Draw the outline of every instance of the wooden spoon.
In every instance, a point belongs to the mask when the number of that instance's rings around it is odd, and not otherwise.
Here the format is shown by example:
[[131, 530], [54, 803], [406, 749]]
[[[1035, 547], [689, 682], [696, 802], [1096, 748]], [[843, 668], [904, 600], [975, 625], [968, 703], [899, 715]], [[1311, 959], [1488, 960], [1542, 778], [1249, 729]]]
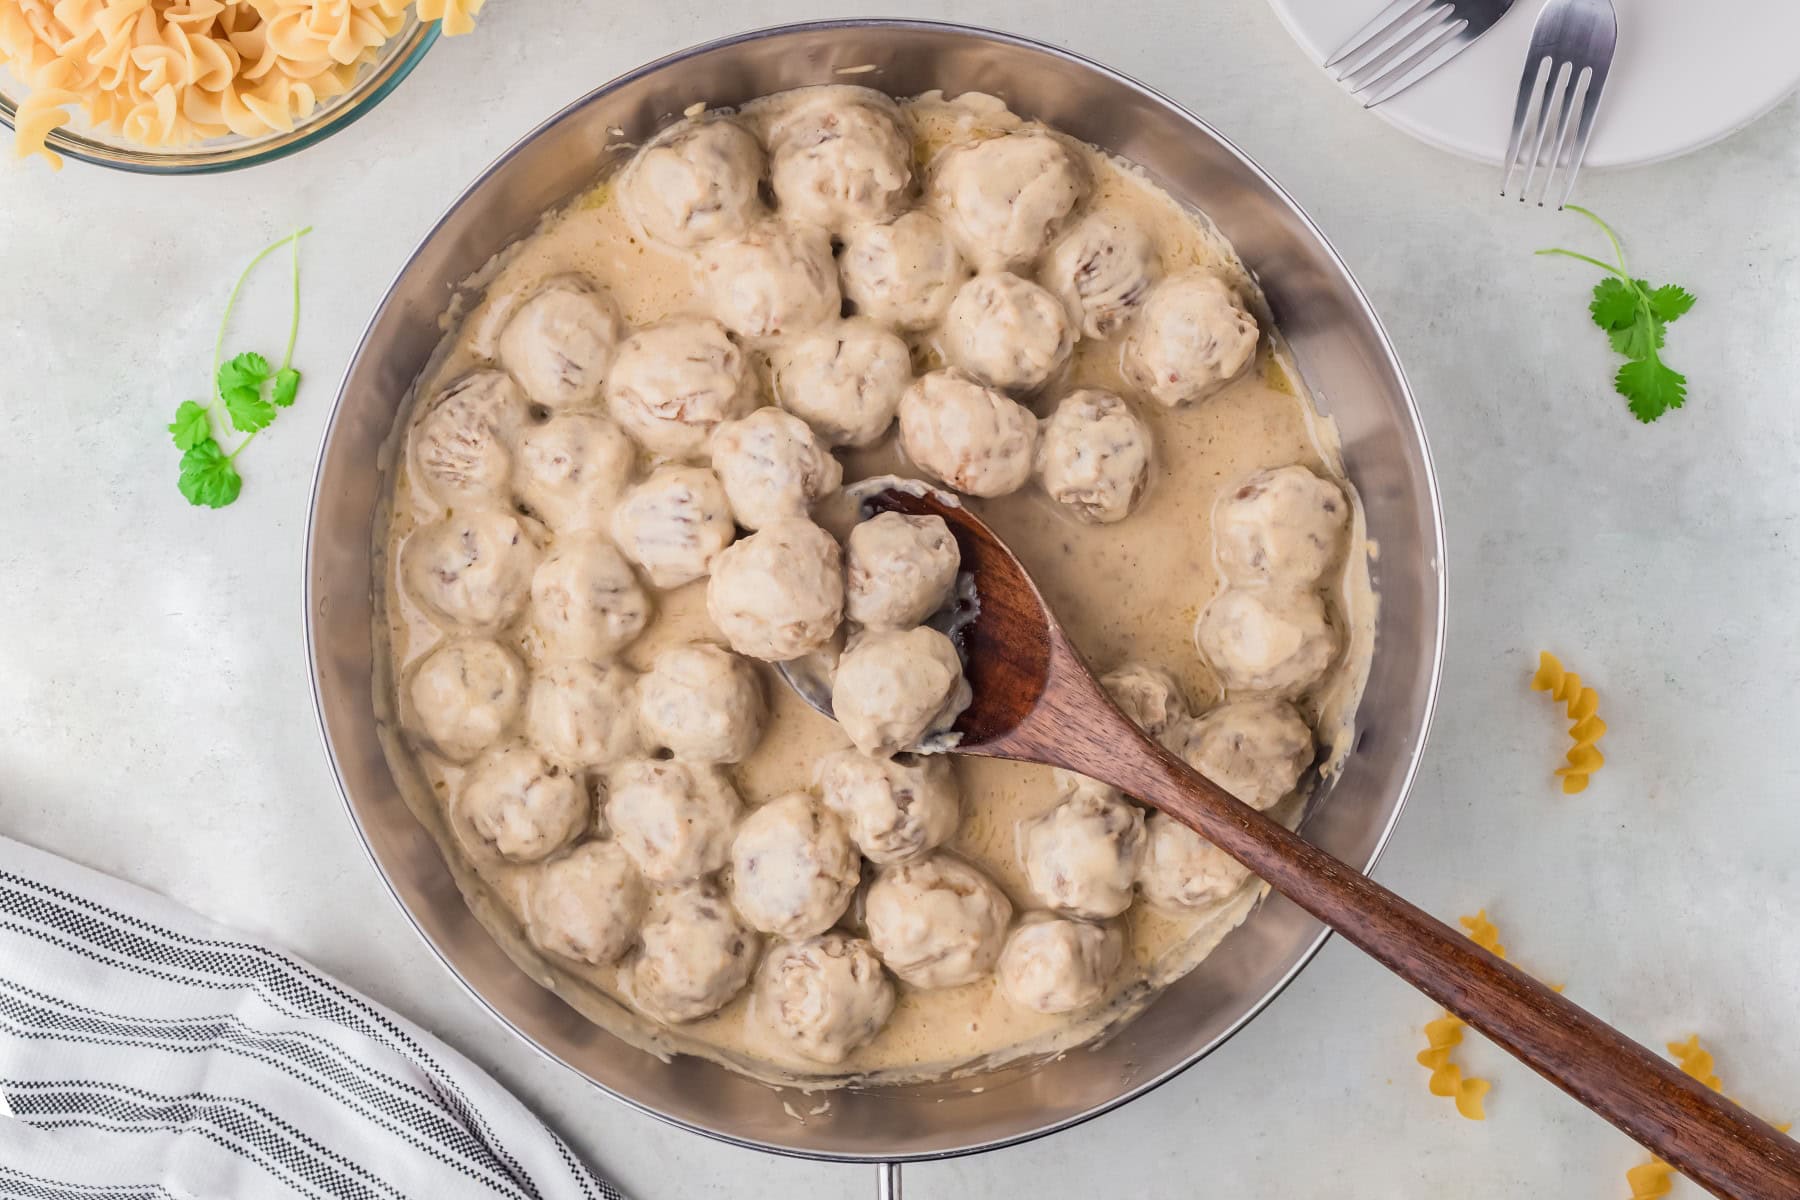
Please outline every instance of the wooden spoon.
[[979, 614], [963, 629], [967, 674], [975, 698], [955, 724], [958, 753], [1052, 765], [1104, 781], [1185, 823], [1359, 948], [1710, 1191], [1729, 1200], [1792, 1200], [1800, 1197], [1800, 1145], [1467, 938], [1228, 794], [1151, 739], [1115, 706], [1067, 637], [1019, 561], [981, 520], [949, 499], [892, 487], [866, 499], [869, 509], [942, 516], [954, 534], [979, 598]]

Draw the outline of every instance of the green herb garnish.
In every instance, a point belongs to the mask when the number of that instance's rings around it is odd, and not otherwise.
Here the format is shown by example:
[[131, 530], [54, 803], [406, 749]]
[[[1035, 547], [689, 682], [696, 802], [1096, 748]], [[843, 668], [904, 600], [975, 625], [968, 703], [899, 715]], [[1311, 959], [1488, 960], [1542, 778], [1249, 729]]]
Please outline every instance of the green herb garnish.
[[1683, 407], [1686, 397], [1686, 377], [1663, 362], [1659, 354], [1664, 345], [1666, 327], [1688, 312], [1695, 303], [1694, 295], [1678, 285], [1654, 286], [1630, 274], [1620, 242], [1613, 230], [1593, 212], [1572, 204], [1568, 209], [1593, 221], [1605, 234], [1618, 261], [1616, 266], [1581, 253], [1559, 248], [1541, 249], [1537, 254], [1569, 257], [1597, 267], [1608, 273], [1595, 287], [1590, 309], [1594, 323], [1607, 333], [1615, 350], [1629, 360], [1618, 370], [1613, 384], [1637, 419], [1648, 424], [1671, 409]]
[[[243, 271], [231, 290], [215, 342], [210, 398], [205, 401], [182, 401], [168, 430], [176, 448], [182, 452], [177, 487], [192, 505], [219, 509], [237, 500], [243, 486], [235, 461], [258, 433], [272, 423], [280, 409], [293, 405], [302, 375], [292, 366], [300, 313], [299, 240], [312, 230], [308, 226], [261, 250]], [[254, 352], [241, 353], [221, 363], [225, 335], [241, 291], [255, 267], [284, 246], [292, 246], [292, 317], [280, 368], [274, 368], [266, 357]], [[236, 440], [235, 448], [226, 454], [222, 442]]]

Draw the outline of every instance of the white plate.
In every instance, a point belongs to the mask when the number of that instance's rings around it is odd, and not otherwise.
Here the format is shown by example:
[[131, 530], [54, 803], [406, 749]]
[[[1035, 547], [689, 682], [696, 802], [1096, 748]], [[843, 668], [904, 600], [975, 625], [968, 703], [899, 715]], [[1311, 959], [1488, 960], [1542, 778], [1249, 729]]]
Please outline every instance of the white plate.
[[[1753, 122], [1800, 86], [1800, 0], [1614, 0], [1619, 13], [1619, 45], [1586, 164], [1598, 167], [1633, 166], [1666, 159], [1706, 146]], [[1505, 154], [1515, 97], [1532, 26], [1543, 0], [1518, 0], [1511, 12], [1463, 54], [1424, 81], [1372, 111], [1426, 143], [1469, 157], [1498, 164]], [[1388, 0], [1269, 0], [1283, 23], [1315, 62], [1322, 62]]]

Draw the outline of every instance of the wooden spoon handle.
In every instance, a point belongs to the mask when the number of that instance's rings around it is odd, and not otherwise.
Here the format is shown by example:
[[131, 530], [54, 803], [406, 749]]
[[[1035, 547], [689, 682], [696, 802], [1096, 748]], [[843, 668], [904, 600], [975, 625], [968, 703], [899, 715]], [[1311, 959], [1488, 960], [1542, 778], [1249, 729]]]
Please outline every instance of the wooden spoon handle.
[[1372, 957], [1716, 1195], [1731, 1200], [1800, 1199], [1800, 1145], [1753, 1115], [1681, 1073], [1676, 1067], [1438, 920], [1225, 793], [1120, 718], [1116, 738], [1094, 738], [1093, 761], [1064, 764], [1112, 783], [1186, 823]]

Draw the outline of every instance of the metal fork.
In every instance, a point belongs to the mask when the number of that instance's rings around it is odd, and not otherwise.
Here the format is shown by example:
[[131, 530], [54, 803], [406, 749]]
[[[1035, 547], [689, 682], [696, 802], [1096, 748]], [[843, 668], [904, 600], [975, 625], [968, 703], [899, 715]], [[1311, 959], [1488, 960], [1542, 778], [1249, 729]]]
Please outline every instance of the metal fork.
[[1450, 61], [1491, 28], [1512, 7], [1516, 0], [1395, 0], [1348, 39], [1323, 65], [1328, 70], [1335, 68], [1334, 78], [1371, 107], [1393, 97]]
[[1525, 169], [1517, 197], [1524, 203], [1540, 168], [1544, 168], [1543, 185], [1537, 196], [1541, 207], [1552, 190], [1558, 169], [1565, 171], [1557, 208], [1562, 209], [1571, 195], [1588, 147], [1617, 40], [1617, 17], [1611, 0], [1549, 0], [1536, 20], [1520, 83], [1500, 195], [1506, 196], [1516, 170]]

